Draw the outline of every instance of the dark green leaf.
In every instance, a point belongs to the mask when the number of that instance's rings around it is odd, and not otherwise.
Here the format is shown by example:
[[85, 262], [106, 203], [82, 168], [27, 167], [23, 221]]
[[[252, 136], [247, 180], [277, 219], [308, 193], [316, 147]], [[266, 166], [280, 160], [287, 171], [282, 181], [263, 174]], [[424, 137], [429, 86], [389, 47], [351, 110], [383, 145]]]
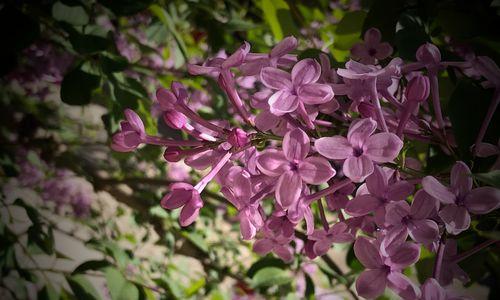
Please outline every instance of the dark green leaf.
[[305, 292], [304, 295], [306, 299], [315, 299], [315, 286], [313, 281], [310, 276], [306, 273], [304, 273], [305, 280], [306, 284]]
[[335, 33], [341, 35], [351, 35], [353, 34], [359, 37], [363, 26], [363, 23], [367, 15], [365, 11], [356, 11], [352, 12], [347, 12], [338, 24], [336, 28]]
[[85, 10], [82, 6], [72, 6], [66, 5], [60, 2], [56, 2], [52, 7], [52, 15], [55, 20], [65, 22], [74, 25], [85, 25], [89, 22], [89, 18]]
[[98, 0], [98, 2], [105, 6], [117, 15], [122, 16], [126, 16], [133, 15], [147, 9], [149, 5], [154, 1], [152, 0], [143, 0], [139, 1], [135, 0], [122, 0], [118, 1], [112, 0]]
[[139, 297], [139, 291], [135, 285], [127, 281], [125, 277], [116, 269], [109, 267], [105, 269], [105, 275], [108, 288], [112, 299], [115, 300], [137, 300]]
[[424, 25], [421, 19], [414, 15], [407, 14], [403, 14], [399, 19], [399, 25], [400, 29], [396, 32], [394, 42], [397, 48], [398, 53], [400, 57], [406, 60], [415, 60], [415, 54], [419, 46], [427, 42], [430, 42], [430, 38], [427, 33], [425, 29]]
[[378, 29], [381, 31], [383, 40], [389, 42], [393, 41], [396, 30], [396, 25], [403, 8], [405, 1], [397, 0], [374, 0], [369, 10], [364, 22], [363, 27], [363, 33], [369, 29], [373, 27]]
[[102, 270], [103, 268], [108, 267], [111, 265], [108, 261], [104, 260], [92, 260], [84, 262], [77, 267], [75, 269], [72, 273], [74, 275], [80, 273], [84, 273], [89, 270], [98, 271]]
[[73, 105], [84, 105], [90, 103], [92, 92], [94, 90], [99, 86], [100, 80], [98, 76], [90, 74], [79, 69], [76, 69], [66, 74], [61, 84], [61, 97], [62, 101], [68, 104]]
[[250, 267], [247, 271], [246, 276], [250, 278], [251, 278], [260, 270], [267, 267], [274, 267], [278, 268], [283, 269], [287, 266], [282, 260], [271, 256], [267, 256], [260, 259], [250, 266]]
[[105, 52], [101, 54], [100, 58], [101, 66], [104, 72], [109, 73], [120, 72], [125, 70], [128, 66], [128, 61], [124, 57]]
[[260, 270], [252, 277], [251, 285], [253, 288], [268, 287], [276, 285], [283, 285], [292, 282], [292, 276], [286, 271], [279, 268], [273, 267], [268, 267]]
[[263, 0], [261, 3], [265, 21], [268, 23], [275, 38], [278, 41], [282, 40], [285, 37], [291, 35], [297, 35], [298, 31], [297, 27], [294, 22], [288, 4], [283, 0], [275, 0], [271, 1]]
[[493, 170], [487, 173], [482, 173], [474, 174], [473, 176], [478, 180], [486, 184], [493, 186], [497, 188], [500, 188], [500, 170]]
[[66, 278], [73, 292], [78, 299], [89, 300], [101, 299], [98, 293], [93, 286], [84, 275], [77, 275], [73, 276], [67, 276]]
[[[487, 90], [469, 80], [460, 80], [451, 96], [448, 110], [456, 141], [463, 155], [467, 155], [461, 159], [464, 160], [470, 155], [470, 148], [474, 143], [487, 111], [493, 95], [492, 90]], [[497, 112], [490, 123], [484, 141], [496, 143], [498, 139], [498, 132], [500, 132], [500, 114]]]

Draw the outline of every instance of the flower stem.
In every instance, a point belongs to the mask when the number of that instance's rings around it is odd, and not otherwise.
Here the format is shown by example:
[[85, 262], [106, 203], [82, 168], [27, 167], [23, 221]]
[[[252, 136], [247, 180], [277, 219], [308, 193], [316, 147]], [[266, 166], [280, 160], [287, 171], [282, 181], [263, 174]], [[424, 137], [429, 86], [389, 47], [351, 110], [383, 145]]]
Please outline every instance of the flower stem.
[[200, 141], [188, 140], [175, 140], [154, 136], [146, 136], [145, 141], [148, 144], [164, 146], [180, 146], [178, 147], [185, 146], [203, 146], [204, 142]]
[[445, 236], [443, 235], [440, 240], [437, 254], [433, 270], [433, 278], [434, 278], [439, 281], [442, 264], [444, 255], [445, 245]]
[[370, 80], [371, 86], [371, 93], [372, 93], [371, 97], [376, 110], [376, 112], [379, 124], [384, 132], [388, 132], [388, 128], [384, 117], [378, 96], [378, 93], [376, 85], [377, 80], [376, 77]]
[[477, 146], [481, 143], [486, 133], [487, 129], [500, 102], [500, 89], [498, 88], [496, 89], [495, 90], [494, 95], [489, 107], [486, 115], [484, 119], [481, 127], [475, 142], [474, 154], [476, 154], [476, 150]]
[[500, 240], [491, 239], [479, 244], [471, 249], [468, 250], [452, 257], [451, 260], [453, 263], [457, 263], [465, 259], [478, 252], [487, 247], [500, 241]]
[[322, 224], [325, 231], [328, 232], [329, 228], [329, 225], [325, 214], [323, 205], [321, 199], [319, 199], [318, 204], [319, 211]]
[[440, 99], [439, 94], [439, 88], [438, 81], [437, 72], [433, 70], [429, 70], [430, 87], [431, 91], [432, 98], [434, 111], [437, 122], [439, 129], [443, 130], [444, 133], [445, 127], [444, 120], [442, 115]]
[[313, 194], [311, 194], [305, 197], [305, 204], [309, 205], [309, 204], [318, 199], [320, 199], [325, 196], [351, 183], [351, 179], [345, 179], [343, 180], [338, 182], [329, 186], [329, 187], [322, 190]]

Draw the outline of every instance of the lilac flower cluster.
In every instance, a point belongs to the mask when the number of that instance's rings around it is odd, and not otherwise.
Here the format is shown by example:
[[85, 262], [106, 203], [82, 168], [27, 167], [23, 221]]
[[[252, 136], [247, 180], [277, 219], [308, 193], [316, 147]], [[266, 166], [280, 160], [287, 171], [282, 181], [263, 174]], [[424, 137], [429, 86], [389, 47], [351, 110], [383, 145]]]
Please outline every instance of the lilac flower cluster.
[[20, 172], [18, 177], [19, 183], [23, 186], [29, 187], [39, 191], [43, 200], [48, 203], [53, 204], [57, 213], [63, 213], [69, 210], [77, 217], [84, 217], [89, 216], [91, 205], [95, 197], [95, 193], [92, 184], [83, 178], [78, 176], [71, 171], [66, 169], [59, 169], [48, 165], [43, 161], [33, 152], [29, 152], [30, 156], [35, 158], [31, 160], [24, 159], [29, 153], [25, 151], [20, 151], [17, 161], [20, 168]]
[[[307, 239], [302, 251], [309, 258], [324, 255], [334, 243], [354, 242], [355, 255], [366, 269], [355, 282], [358, 295], [368, 298], [377, 298], [388, 287], [405, 299], [456, 299], [442, 288], [454, 278], [467, 278], [457, 265], [455, 236], [470, 227], [471, 216], [486, 214], [500, 207], [500, 190], [488, 186], [474, 187], [469, 167], [459, 160], [451, 170], [450, 184], [444, 184], [442, 177], [428, 176], [407, 167], [401, 153], [405, 141], [433, 141], [450, 154], [454, 146], [448, 120], [442, 115], [439, 97], [438, 72], [445, 67], [472, 69], [497, 90], [492, 105], [498, 104], [500, 70], [492, 61], [482, 57], [463, 62], [444, 62], [436, 45], [424, 44], [417, 50], [415, 62], [405, 63], [401, 58], [393, 58], [384, 66], [376, 64], [387, 60], [392, 51], [391, 45], [380, 42], [380, 31], [371, 28], [365, 35], [365, 41], [352, 49], [354, 60], [347, 61], [344, 68], [332, 69], [327, 55], [321, 54], [318, 61], [309, 57], [301, 60], [291, 53], [298, 45], [296, 38], [287, 37], [267, 53], [251, 53], [249, 44], [245, 43], [230, 56], [209, 59], [201, 65], [188, 65], [190, 74], [216, 77], [240, 121], [238, 125], [204, 119], [188, 105], [189, 91], [179, 82], [172, 83], [171, 89], [159, 88], [155, 96], [165, 124], [192, 137], [186, 141], [147, 135], [140, 117], [134, 111], [126, 110], [120, 131], [113, 136], [112, 149], [128, 153], [143, 144], [166, 146], [164, 157], [167, 162], [183, 161], [195, 170], [211, 169], [194, 186], [184, 182], [173, 183], [160, 204], [167, 210], [181, 208], [180, 224], [187, 227], [196, 220], [204, 203], [201, 194], [210, 181], [215, 180], [221, 187], [222, 194], [238, 211], [242, 238], [246, 240], [256, 239], [253, 250], [262, 255], [272, 252], [285, 261], [294, 259], [293, 241], [304, 220]], [[419, 260], [421, 244], [437, 254], [434, 275], [420, 288], [403, 274], [403, 270]], [[252, 77], [256, 88], [243, 98], [236, 81]], [[327, 220], [322, 201], [324, 196], [329, 210], [336, 213], [337, 220]], [[476, 145], [480, 145], [491, 117], [482, 126]], [[316, 201], [320, 214], [316, 217], [311, 207]], [[427, 102], [430, 94], [432, 99], [432, 114]]]
[[7, 76], [8, 81], [12, 83], [16, 83], [23, 88], [27, 95], [43, 100], [47, 98], [50, 94], [55, 92], [50, 90], [50, 87], [54, 85], [60, 85], [65, 74], [73, 62], [74, 58], [71, 54], [60, 50], [51, 43], [41, 40], [24, 49], [23, 57], [27, 58], [23, 63], [21, 67], [17, 68]]

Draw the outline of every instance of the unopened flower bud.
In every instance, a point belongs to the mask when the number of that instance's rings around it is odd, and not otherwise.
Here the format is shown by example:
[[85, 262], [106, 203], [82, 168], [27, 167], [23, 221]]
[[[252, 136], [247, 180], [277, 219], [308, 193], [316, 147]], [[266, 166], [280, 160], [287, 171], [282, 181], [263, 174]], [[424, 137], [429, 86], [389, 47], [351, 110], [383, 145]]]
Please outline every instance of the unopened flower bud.
[[179, 147], [167, 147], [164, 153], [163, 157], [164, 157], [166, 161], [171, 162], [176, 162], [180, 161], [183, 157], [182, 152]]
[[426, 100], [429, 96], [430, 90], [430, 82], [428, 77], [421, 75], [417, 75], [410, 80], [407, 86], [405, 93], [406, 97], [409, 101], [422, 102]]
[[423, 63], [427, 65], [428, 64], [439, 64], [441, 61], [441, 55], [439, 49], [434, 45], [430, 43], [425, 43], [419, 47], [416, 53], [416, 57], [418, 61]]
[[231, 132], [228, 137], [228, 141], [233, 147], [240, 148], [245, 146], [249, 143], [249, 139], [247, 134], [246, 133], [246, 132], [239, 128], [234, 128]]
[[187, 122], [187, 117], [183, 114], [177, 111], [173, 110], [171, 110], [164, 112], [163, 117], [163, 118], [166, 124], [170, 127], [174, 129], [180, 129], [184, 127], [184, 126]]

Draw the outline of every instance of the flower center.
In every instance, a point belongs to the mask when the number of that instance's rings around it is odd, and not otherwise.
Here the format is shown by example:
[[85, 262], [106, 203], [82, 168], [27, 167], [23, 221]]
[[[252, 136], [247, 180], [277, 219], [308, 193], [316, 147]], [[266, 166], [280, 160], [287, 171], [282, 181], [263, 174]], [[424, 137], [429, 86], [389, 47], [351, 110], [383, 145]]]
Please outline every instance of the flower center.
[[368, 50], [368, 54], [371, 56], [375, 56], [377, 52], [377, 50], [373, 48], [371, 48]]
[[353, 156], [358, 157], [362, 155], [363, 153], [363, 149], [359, 147], [354, 147], [353, 150]]

